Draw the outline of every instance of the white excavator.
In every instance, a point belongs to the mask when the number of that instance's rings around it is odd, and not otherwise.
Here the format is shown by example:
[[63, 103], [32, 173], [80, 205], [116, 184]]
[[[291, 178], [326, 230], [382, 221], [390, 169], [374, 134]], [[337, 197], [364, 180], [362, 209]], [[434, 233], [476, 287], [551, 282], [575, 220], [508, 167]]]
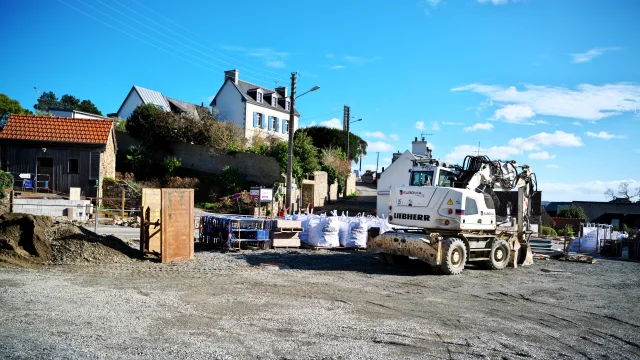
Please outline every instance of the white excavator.
[[[411, 258], [418, 258], [444, 274], [455, 275], [460, 274], [468, 262], [477, 262], [493, 270], [500, 270], [508, 266], [529, 265], [533, 263], [533, 256], [528, 241], [530, 230], [531, 199], [536, 188], [536, 176], [527, 165], [520, 166], [514, 161], [493, 161], [485, 156], [466, 156], [462, 166], [448, 165], [433, 159], [416, 160], [409, 172], [409, 186], [390, 187], [388, 220], [394, 229], [381, 234], [378, 228], [371, 228], [367, 245], [369, 251], [378, 255], [383, 262], [397, 264]], [[497, 231], [496, 205], [499, 200], [493, 191], [498, 188], [506, 191], [518, 189], [517, 233]]]

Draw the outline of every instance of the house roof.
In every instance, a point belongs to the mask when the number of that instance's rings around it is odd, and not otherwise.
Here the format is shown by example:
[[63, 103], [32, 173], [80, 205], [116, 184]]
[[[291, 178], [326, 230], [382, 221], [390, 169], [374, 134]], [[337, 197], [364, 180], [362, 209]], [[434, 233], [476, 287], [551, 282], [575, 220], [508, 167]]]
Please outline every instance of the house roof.
[[167, 100], [160, 92], [140, 87], [141, 86], [133, 86], [133, 87], [140, 97], [145, 104], [154, 104], [160, 106], [163, 110], [167, 112], [171, 111], [169, 103]]
[[0, 132], [0, 139], [24, 140], [29, 141], [40, 141], [70, 143], [95, 144], [101, 144], [106, 145], [113, 126], [113, 120], [86, 119], [42, 116], [21, 115], [11, 114], [5, 125]]
[[171, 98], [167, 97], [164, 98], [170, 103], [168, 104], [170, 104], [176, 107], [181, 110], [181, 111], [197, 118], [199, 118], [198, 112], [197, 111], [198, 105]]
[[[286, 110], [280, 100], [284, 100], [284, 97], [280, 96], [275, 90], [266, 88], [258, 85], [241, 80], [238, 80], [238, 84], [235, 84], [231, 79], [227, 79], [220, 89], [221, 90], [227, 82], [231, 83], [240, 93], [244, 101], [252, 104], [286, 113], [288, 114], [290, 110]], [[270, 95], [275, 94], [278, 99], [275, 106], [272, 106], [270, 102], [264, 101], [261, 103], [256, 100], [256, 90], [261, 89], [264, 95]], [[214, 105], [220, 91], [219, 91], [209, 105]], [[295, 116], [300, 116], [297, 110], [295, 110]]]

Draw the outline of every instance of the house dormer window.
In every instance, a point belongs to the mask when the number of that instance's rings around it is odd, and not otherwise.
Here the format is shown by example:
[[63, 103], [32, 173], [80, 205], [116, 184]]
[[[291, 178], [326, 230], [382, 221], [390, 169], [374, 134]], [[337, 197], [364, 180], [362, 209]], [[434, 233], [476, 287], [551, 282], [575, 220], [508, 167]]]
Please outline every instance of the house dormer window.
[[263, 103], [263, 94], [261, 90], [259, 88], [257, 91], [257, 102], [262, 103]]
[[286, 100], [285, 105], [285, 110], [289, 110], [290, 108], [290, 101], [288, 100]]
[[277, 101], [277, 97], [274, 95], [272, 95], [271, 102], [271, 106], [276, 107]]

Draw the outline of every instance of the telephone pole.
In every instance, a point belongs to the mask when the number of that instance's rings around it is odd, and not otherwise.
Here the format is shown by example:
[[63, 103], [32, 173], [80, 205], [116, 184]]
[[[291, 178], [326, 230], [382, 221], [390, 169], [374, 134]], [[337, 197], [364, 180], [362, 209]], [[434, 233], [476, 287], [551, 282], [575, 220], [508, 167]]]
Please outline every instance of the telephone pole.
[[290, 114], [288, 126], [289, 137], [288, 142], [288, 159], [287, 166], [286, 189], [286, 202], [285, 209], [288, 208], [291, 215], [293, 213], [292, 202], [292, 172], [293, 152], [294, 134], [295, 96], [297, 77], [297, 73], [292, 71], [291, 78], [291, 84], [290, 109]]
[[347, 161], [349, 158], [349, 137], [350, 117], [350, 107], [346, 105], [344, 106], [343, 115], [343, 131], [345, 131], [346, 135], [346, 151]]

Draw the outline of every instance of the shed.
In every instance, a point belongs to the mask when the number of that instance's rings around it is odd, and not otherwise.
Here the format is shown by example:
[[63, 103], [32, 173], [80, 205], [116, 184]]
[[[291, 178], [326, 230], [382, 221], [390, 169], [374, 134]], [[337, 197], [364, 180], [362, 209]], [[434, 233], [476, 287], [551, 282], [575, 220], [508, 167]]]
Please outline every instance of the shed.
[[32, 174], [38, 187], [43, 187], [44, 181], [48, 181], [48, 190], [59, 193], [68, 194], [70, 187], [79, 187], [85, 197], [100, 197], [103, 177], [114, 177], [117, 146], [114, 133], [113, 121], [109, 119], [91, 119], [22, 115], [11, 114], [0, 130], [0, 169], [13, 173]]

